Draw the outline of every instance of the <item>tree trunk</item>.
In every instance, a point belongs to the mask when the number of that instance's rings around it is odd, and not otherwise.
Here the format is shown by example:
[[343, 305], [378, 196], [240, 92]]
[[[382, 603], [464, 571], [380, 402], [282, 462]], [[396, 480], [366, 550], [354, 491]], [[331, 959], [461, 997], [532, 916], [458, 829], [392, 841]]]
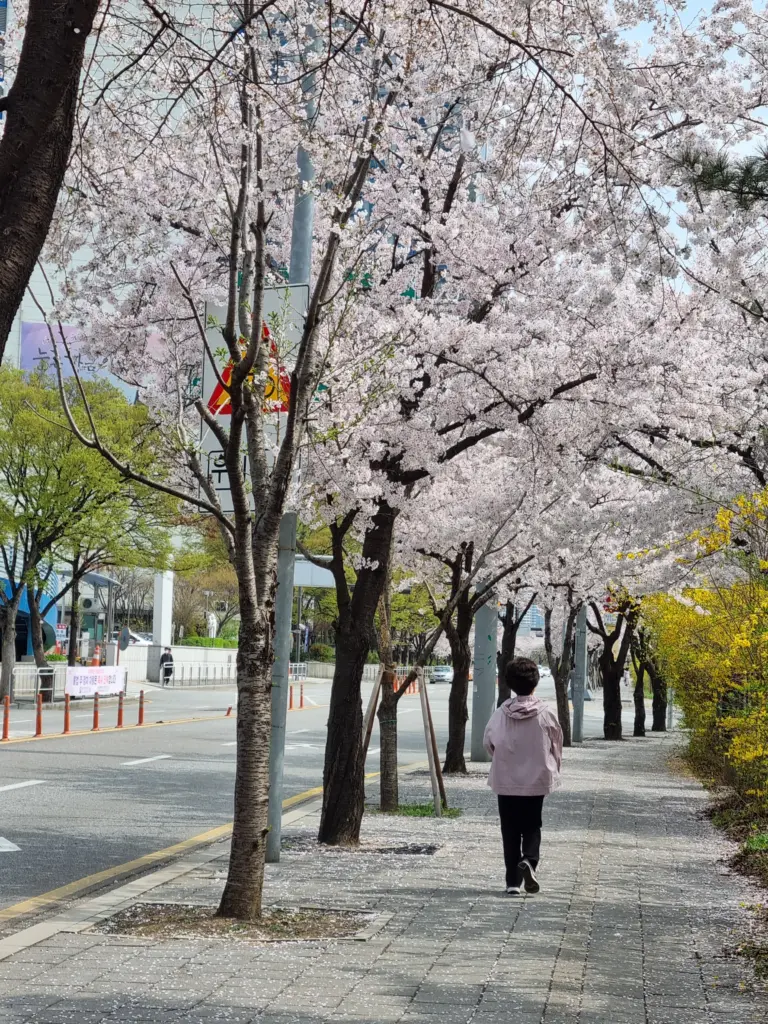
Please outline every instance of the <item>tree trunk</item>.
[[469, 673], [471, 662], [471, 652], [469, 644], [472, 622], [470, 597], [468, 593], [461, 598], [456, 610], [456, 625], [450, 624], [445, 630], [451, 651], [453, 667], [453, 676], [449, 697], [448, 722], [448, 739], [443, 774], [466, 774], [465, 749], [466, 725], [468, 718], [468, 703]]
[[497, 658], [497, 667], [498, 687], [497, 708], [512, 696], [511, 691], [505, 681], [505, 671], [507, 664], [515, 657], [516, 639], [519, 623], [516, 614], [516, 610], [514, 602], [508, 600], [505, 607], [504, 624], [500, 649]]
[[667, 716], [667, 686], [662, 676], [654, 666], [649, 666], [649, 673], [652, 691], [652, 732], [666, 732], [667, 726], [666, 720]]
[[30, 612], [30, 619], [31, 639], [35, 663], [38, 668], [46, 667], [48, 663], [46, 659], [43, 630], [43, 620], [40, 610], [39, 595], [28, 587], [28, 597]]
[[344, 577], [343, 534], [338, 534], [333, 542], [334, 552], [333, 570], [336, 580], [339, 614], [336, 627], [336, 662], [331, 692], [323, 775], [323, 803], [318, 841], [333, 845], [358, 843], [364, 807], [364, 760], [362, 744], [362, 720], [361, 685], [365, 663], [375, 629], [375, 615], [387, 578], [387, 569], [397, 511], [382, 500], [365, 534], [362, 551], [362, 566], [358, 571], [353, 593], [349, 594]]
[[645, 723], [646, 725], [646, 714], [644, 689], [645, 665], [641, 662], [636, 667], [636, 683], [634, 689], [634, 701], [635, 713], [633, 733], [634, 737], [644, 737], [646, 734]]
[[558, 719], [563, 735], [563, 747], [571, 747], [571, 718], [568, 694], [568, 686], [573, 666], [573, 637], [578, 608], [571, 604], [571, 596], [569, 591], [566, 622], [561, 654], [556, 656], [552, 634], [552, 621], [553, 607], [547, 607], [545, 611], [544, 624], [544, 637], [547, 660], [554, 681]]
[[0, 337], [0, 360], [3, 355], [13, 321], [46, 238], [70, 154], [84, 49], [100, 0], [70, 0], [66, 3], [52, 3], [47, 0], [30, 0], [21, 54], [13, 85], [3, 103], [8, 117], [0, 143]]
[[0, 699], [12, 694], [12, 676], [16, 661], [16, 620], [20, 598], [17, 596], [0, 610], [0, 628], [2, 632], [2, 662], [0, 668]]
[[568, 697], [568, 685], [571, 671], [570, 664], [570, 658], [566, 658], [564, 663], [553, 674], [555, 688], [558, 719], [563, 733], [563, 747], [571, 747], [571, 724], [570, 705]]
[[241, 617], [237, 658], [237, 722], [236, 769], [234, 799], [234, 820], [227, 880], [218, 910], [218, 916], [252, 920], [261, 917], [266, 841], [268, 830], [269, 760], [271, 724], [271, 678], [273, 658], [272, 636], [273, 626], [251, 601], [241, 599]]
[[364, 806], [364, 761], [362, 745], [362, 723], [361, 682], [369, 646], [370, 629], [362, 630], [359, 626], [353, 631], [337, 636], [336, 659], [328, 721], [323, 780], [324, 784], [323, 805], [318, 841], [334, 845], [358, 844]]
[[53, 669], [48, 667], [45, 651], [43, 628], [43, 620], [40, 608], [40, 594], [33, 588], [27, 587], [30, 616], [31, 639], [36, 668], [41, 669], [39, 691], [45, 703], [52, 702], [54, 697], [54, 674]]
[[620, 686], [624, 668], [614, 663], [612, 658], [601, 657], [601, 672], [603, 688], [604, 726], [604, 739], [611, 741], [617, 741], [622, 739], [622, 707]]
[[69, 638], [68, 657], [67, 662], [70, 667], [74, 667], [77, 663], [79, 635], [80, 627], [80, 610], [79, 606], [80, 596], [80, 581], [79, 576], [74, 575], [74, 580], [71, 592], [71, 609], [69, 631]]
[[390, 812], [396, 811], [399, 805], [398, 760], [397, 714], [399, 701], [394, 686], [396, 679], [394, 671], [389, 668], [384, 673], [381, 686], [381, 699], [378, 711], [380, 734], [380, 810]]

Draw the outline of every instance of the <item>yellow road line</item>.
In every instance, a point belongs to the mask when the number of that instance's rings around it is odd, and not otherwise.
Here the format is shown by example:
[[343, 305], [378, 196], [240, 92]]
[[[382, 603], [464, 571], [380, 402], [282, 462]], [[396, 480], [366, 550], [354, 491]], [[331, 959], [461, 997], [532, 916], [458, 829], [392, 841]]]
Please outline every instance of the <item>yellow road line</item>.
[[[94, 886], [125, 874], [140, 870], [160, 861], [175, 857], [230, 835], [233, 825], [229, 822], [173, 845], [90, 875], [0, 910], [0, 923], [42, 910], [77, 895]], [[323, 794], [324, 788], [320, 785], [285, 799], [282, 804], [283, 811]], [[424, 762], [416, 762], [397, 769], [404, 772], [423, 766]], [[378, 777], [379, 771], [365, 774], [366, 779]]]
[[[0, 922], [11, 920], [23, 915], [38, 911], [76, 895], [94, 886], [124, 874], [130, 873], [150, 866], [154, 863], [179, 856], [199, 847], [230, 835], [232, 830], [232, 822], [212, 829], [173, 845], [90, 875], [0, 910]], [[284, 811], [323, 793], [322, 787], [315, 787], [293, 796], [282, 802]]]

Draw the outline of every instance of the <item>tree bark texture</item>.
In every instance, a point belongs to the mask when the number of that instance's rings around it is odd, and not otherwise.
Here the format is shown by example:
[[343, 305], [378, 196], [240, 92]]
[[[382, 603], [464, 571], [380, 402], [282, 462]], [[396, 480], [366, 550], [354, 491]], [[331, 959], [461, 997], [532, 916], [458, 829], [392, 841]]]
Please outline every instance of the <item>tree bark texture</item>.
[[604, 740], [617, 741], [622, 739], [622, 706], [620, 686], [623, 673], [623, 664], [619, 665], [615, 662], [611, 651], [603, 652], [600, 662], [603, 692], [604, 726]]
[[646, 715], [644, 685], [645, 675], [645, 665], [641, 662], [636, 665], [636, 681], [634, 689], [634, 704], [635, 712], [633, 734], [636, 737], [644, 737], [646, 734]]
[[[73, 585], [71, 591], [71, 609], [69, 631], [69, 642], [67, 663], [69, 667], [73, 667], [77, 664], [78, 644], [78, 636], [80, 628], [80, 610], [79, 606], [80, 598], [80, 578], [75, 574]], [[72, 570], [76, 572], [74, 565]]]
[[456, 623], [449, 622], [446, 628], [446, 635], [450, 646], [453, 666], [453, 676], [449, 697], [448, 722], [448, 739], [443, 770], [444, 774], [466, 774], [465, 748], [466, 726], [468, 719], [468, 702], [469, 674], [471, 662], [470, 636], [473, 618], [470, 595], [468, 590], [461, 598], [456, 609]]
[[262, 907], [262, 893], [268, 824], [269, 760], [271, 721], [271, 679], [273, 656], [272, 635], [273, 625], [251, 600], [243, 601], [241, 596], [241, 619], [236, 667], [238, 684], [236, 767], [234, 798], [234, 819], [228, 875], [218, 911], [219, 916], [250, 920], [260, 918]]
[[[48, 667], [45, 651], [43, 628], [43, 619], [40, 608], [40, 593], [33, 587], [29, 587], [27, 592], [30, 612], [30, 629], [34, 660], [37, 668], [44, 670]], [[40, 685], [39, 690], [45, 703], [53, 701], [54, 691], [54, 681], [53, 668], [49, 672], [40, 672]]]
[[361, 685], [364, 668], [374, 630], [375, 614], [386, 580], [389, 555], [397, 511], [382, 500], [364, 536], [361, 566], [351, 595], [344, 577], [343, 536], [332, 530], [334, 552], [332, 566], [335, 578], [339, 612], [336, 628], [336, 660], [329, 712], [323, 776], [323, 804], [318, 838], [320, 842], [334, 845], [358, 843], [364, 805], [364, 760], [362, 744], [362, 720]]
[[668, 700], [666, 683], [655, 665], [649, 665], [649, 673], [652, 691], [652, 732], [667, 732], [667, 710]]
[[381, 698], [377, 715], [380, 729], [380, 810], [390, 812], [396, 811], [399, 805], [399, 789], [397, 763], [398, 742], [397, 717], [399, 699], [394, 687], [396, 680], [395, 672], [389, 667], [382, 677]]
[[513, 695], [506, 683], [505, 674], [506, 666], [515, 656], [517, 634], [521, 621], [533, 605], [537, 593], [533, 593], [527, 603], [520, 608], [512, 599], [506, 601], [503, 623], [504, 625], [500, 650], [497, 655], [497, 667], [498, 689], [497, 708]]
[[12, 324], [48, 232], [70, 154], [84, 50], [100, 0], [30, 0], [27, 22], [16, 77], [7, 97], [3, 100], [7, 119], [0, 145], [0, 360], [3, 355]]
[[501, 644], [497, 657], [497, 669], [498, 687], [497, 708], [511, 697], [511, 691], [505, 682], [505, 670], [508, 663], [515, 657], [516, 640], [519, 623], [516, 613], [515, 603], [508, 599], [505, 606], [504, 621]]
[[20, 592], [13, 599], [0, 610], [0, 630], [2, 630], [2, 662], [0, 668], [0, 699], [12, 693], [12, 675], [16, 660], [16, 621], [20, 599]]
[[552, 635], [552, 607], [545, 610], [545, 649], [549, 666], [552, 673], [555, 689], [558, 719], [563, 735], [563, 747], [571, 747], [571, 724], [570, 705], [568, 695], [568, 685], [573, 666], [573, 636], [578, 607], [572, 607], [568, 603], [565, 633], [563, 640], [563, 649], [559, 656], [555, 653]]

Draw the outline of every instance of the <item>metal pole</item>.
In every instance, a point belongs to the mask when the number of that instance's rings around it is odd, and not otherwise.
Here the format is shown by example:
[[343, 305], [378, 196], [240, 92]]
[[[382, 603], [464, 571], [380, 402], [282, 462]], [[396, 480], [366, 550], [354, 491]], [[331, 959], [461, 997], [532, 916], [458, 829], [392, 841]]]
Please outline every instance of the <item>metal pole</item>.
[[487, 603], [480, 607], [475, 616], [475, 640], [473, 677], [473, 692], [470, 748], [472, 761], [487, 762], [491, 760], [483, 745], [483, 738], [486, 725], [495, 707], [496, 689], [497, 610], [495, 595], [489, 594]]
[[583, 731], [584, 697], [587, 673], [587, 610], [586, 605], [582, 605], [579, 610], [576, 621], [575, 648], [574, 668], [572, 674], [572, 698], [573, 704], [572, 743], [583, 743]]
[[272, 674], [271, 709], [272, 718], [270, 748], [268, 826], [266, 857], [267, 863], [276, 863], [280, 860], [283, 775], [288, 690], [289, 664], [291, 649], [291, 628], [297, 516], [294, 512], [284, 513], [280, 523], [275, 610], [275, 657]]
[[[271, 701], [272, 717], [269, 772], [270, 782], [266, 859], [268, 863], [280, 862], [283, 774], [289, 667], [292, 644], [293, 585], [296, 544], [296, 513], [283, 513], [280, 525], [278, 561], [278, 581], [275, 610], [275, 660], [273, 668]], [[302, 187], [314, 179], [314, 170], [308, 153], [300, 146], [297, 154], [298, 184], [294, 199], [289, 276], [289, 284], [310, 284], [311, 274], [312, 232], [314, 210], [314, 196]], [[309, 99], [306, 110], [308, 122], [314, 115], [314, 103]], [[311, 77], [301, 86], [307, 94], [313, 87]]]
[[674, 690], [669, 686], [667, 689], [667, 698], [666, 723], [667, 731], [671, 731], [673, 727]]

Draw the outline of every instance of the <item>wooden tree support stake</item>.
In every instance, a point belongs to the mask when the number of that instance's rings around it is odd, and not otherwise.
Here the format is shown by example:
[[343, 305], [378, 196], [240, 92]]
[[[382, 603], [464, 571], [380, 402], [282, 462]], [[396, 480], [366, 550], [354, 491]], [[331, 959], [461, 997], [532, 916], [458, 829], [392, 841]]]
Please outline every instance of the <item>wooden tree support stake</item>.
[[433, 739], [426, 688], [424, 684], [422, 671], [418, 668], [417, 675], [425, 738], [425, 743], [427, 751], [432, 788], [435, 813], [435, 817], [442, 817], [442, 804], [440, 788], [438, 781], [439, 766], [435, 756], [435, 746], [433, 746]]

